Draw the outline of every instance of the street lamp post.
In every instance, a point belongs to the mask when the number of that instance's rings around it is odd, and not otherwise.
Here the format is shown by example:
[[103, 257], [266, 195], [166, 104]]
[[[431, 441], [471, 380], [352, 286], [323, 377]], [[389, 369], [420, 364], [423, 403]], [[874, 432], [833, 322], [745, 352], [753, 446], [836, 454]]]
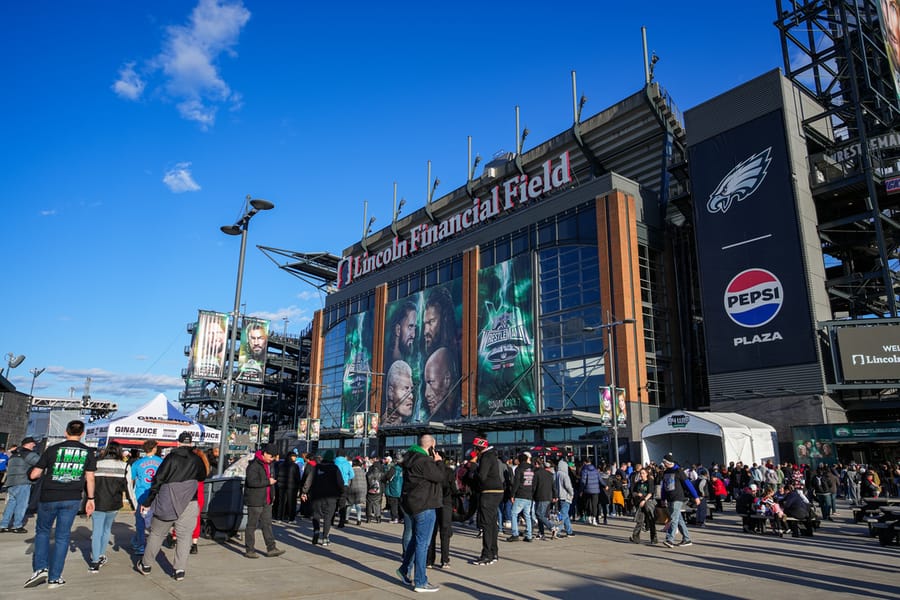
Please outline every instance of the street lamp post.
[[[622, 319], [624, 320], [612, 321], [596, 326], [583, 327], [584, 332], [591, 332], [605, 329], [607, 336], [607, 357], [606, 382], [611, 389], [612, 421], [612, 427], [614, 440], [614, 464], [618, 470], [620, 457], [619, 453], [617, 407], [615, 375], [615, 353], [613, 341], [613, 329], [619, 325], [636, 323], [635, 319]], [[610, 321], [610, 316], [607, 311], [607, 320]]]
[[28, 371], [32, 374], [33, 378], [29, 395], [32, 399], [36, 380], [47, 368], [33, 368]]
[[252, 199], [248, 194], [247, 199], [250, 206], [249, 210], [245, 207], [245, 212], [239, 221], [232, 225], [220, 227], [221, 231], [228, 235], [241, 236], [241, 240], [234, 305], [232, 315], [232, 327], [230, 333], [230, 343], [228, 351], [228, 362], [226, 380], [226, 389], [220, 437], [220, 457], [217, 467], [217, 474], [222, 475], [225, 465], [228, 447], [228, 430], [233, 390], [233, 372], [240, 306], [247, 234], [250, 219], [258, 212], [274, 208], [274, 204], [268, 201], [260, 199]]

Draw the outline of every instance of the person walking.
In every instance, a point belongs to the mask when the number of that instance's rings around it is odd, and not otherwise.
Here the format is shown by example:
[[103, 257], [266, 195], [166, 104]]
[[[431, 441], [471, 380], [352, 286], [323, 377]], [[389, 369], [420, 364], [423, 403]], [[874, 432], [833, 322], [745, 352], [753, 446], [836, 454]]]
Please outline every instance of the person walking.
[[199, 457], [192, 451], [192, 434], [186, 431], [178, 435], [178, 446], [165, 457], [153, 479], [152, 485], [142, 506], [143, 513], [146, 520], [149, 509], [153, 508], [150, 532], [144, 554], [136, 565], [138, 572], [145, 576], [151, 573], [153, 567], [146, 562], [156, 560], [164, 539], [174, 524], [177, 537], [173, 576], [176, 581], [183, 581], [190, 551], [191, 537], [199, 511], [198, 498], [198, 483], [206, 478], [206, 467]]
[[99, 572], [100, 568], [108, 562], [106, 551], [115, 517], [123, 506], [123, 496], [127, 489], [127, 476], [128, 464], [122, 460], [122, 449], [119, 443], [111, 440], [102, 452], [98, 461], [95, 476], [95, 510], [91, 516], [92, 522], [92, 546], [91, 561], [88, 569], [89, 573], [95, 574]]
[[[404, 526], [411, 529], [410, 543], [405, 546], [400, 568], [396, 572], [406, 585], [413, 583], [415, 592], [436, 592], [439, 588], [428, 582], [426, 569], [427, 553], [436, 519], [436, 510], [442, 506], [442, 484], [448, 476], [443, 464], [442, 456], [435, 449], [435, 441], [432, 435], [426, 434], [419, 437], [418, 445], [411, 445], [404, 458], [404, 482], [401, 500], [404, 512]], [[413, 579], [409, 577], [410, 569], [413, 569]]]
[[311, 542], [314, 546], [320, 542], [320, 527], [322, 532], [321, 545], [327, 547], [330, 543], [329, 535], [334, 516], [338, 506], [339, 499], [343, 496], [345, 487], [343, 476], [334, 462], [334, 451], [329, 449], [325, 453], [321, 460], [317, 460], [315, 465], [310, 465], [303, 488], [301, 498], [304, 503], [311, 502], [312, 508], [312, 515], [313, 533]]
[[287, 456], [278, 466], [276, 473], [277, 482], [276, 487], [279, 505], [276, 510], [273, 506], [273, 518], [277, 517], [284, 522], [292, 523], [296, 519], [298, 495], [301, 482], [301, 470], [297, 460], [297, 453], [292, 451]]
[[550, 506], [556, 501], [553, 467], [549, 460], [545, 463], [543, 458], [537, 457], [534, 460], [535, 475], [534, 480], [534, 510], [538, 523], [539, 539], [555, 539], [559, 531], [558, 527], [549, 519]]
[[655, 482], [650, 476], [649, 471], [644, 468], [640, 468], [637, 478], [632, 485], [631, 492], [635, 509], [635, 524], [629, 541], [640, 544], [640, 536], [643, 529], [649, 529], [651, 546], [658, 543], [655, 512], [656, 502], [654, 498]]
[[402, 493], [403, 477], [402, 469], [399, 465], [395, 464], [390, 456], [385, 457], [385, 474], [384, 478], [386, 502], [390, 518], [390, 523], [399, 523], [402, 515], [402, 509], [400, 505], [400, 497]]
[[520, 538], [518, 527], [519, 515], [522, 515], [525, 526], [524, 542], [532, 542], [532, 512], [534, 497], [534, 482], [535, 470], [531, 463], [531, 457], [523, 453], [518, 456], [518, 465], [515, 470], [512, 486], [511, 495], [513, 499], [513, 506], [511, 516], [511, 535], [507, 538], [507, 542], [518, 542]]
[[158, 442], [154, 440], [147, 440], [141, 445], [145, 455], [133, 463], [130, 468], [130, 483], [129, 490], [135, 509], [135, 531], [131, 541], [132, 552], [139, 558], [144, 554], [146, 542], [146, 529], [147, 525], [142, 512], [142, 507], [147, 497], [155, 475], [163, 459], [158, 456]]
[[482, 548], [480, 557], [471, 563], [480, 566], [492, 565], [499, 560], [498, 542], [499, 533], [498, 510], [504, 494], [504, 486], [501, 471], [501, 462], [494, 447], [490, 445], [485, 436], [474, 437], [473, 444], [477, 453], [475, 458], [469, 462], [474, 471], [474, 482], [478, 495], [478, 520], [482, 530]]
[[682, 513], [682, 509], [689, 495], [698, 507], [701, 501], [692, 483], [687, 479], [683, 470], [674, 460], [672, 453], [667, 453], [661, 461], [665, 469], [662, 475], [661, 493], [668, 505], [669, 516], [670, 520], [666, 530], [664, 545], [669, 548], [675, 548], [675, 535], [679, 529], [682, 535], [682, 541], [677, 545], [685, 547], [693, 545]]
[[[34, 553], [32, 558], [33, 574], [24, 584], [24, 588], [33, 588], [47, 581], [50, 590], [65, 585], [62, 574], [69, 548], [72, 526], [81, 504], [82, 496], [86, 490], [85, 512], [89, 517], [95, 511], [95, 473], [97, 466], [95, 451], [81, 442], [85, 432], [84, 421], [72, 420], [66, 426], [65, 441], [47, 448], [31, 471], [29, 477], [33, 480], [41, 478], [41, 488], [38, 505], [34, 544]], [[50, 532], [55, 523], [54, 548], [50, 555]]]
[[39, 460], [41, 456], [33, 450], [37, 442], [31, 437], [25, 437], [17, 449], [11, 451], [7, 469], [7, 501], [0, 522], [0, 534], [9, 532], [21, 534], [28, 533], [24, 526], [26, 513], [32, 488], [34, 482], [29, 479], [29, 473]]
[[381, 523], [382, 517], [382, 504], [384, 493], [384, 484], [385, 474], [383, 463], [376, 458], [370, 466], [366, 474], [366, 482], [367, 486], [366, 495], [366, 522]]
[[249, 462], [246, 470], [245, 481], [244, 502], [247, 507], [248, 516], [245, 532], [245, 558], [254, 559], [260, 557], [255, 549], [256, 529], [261, 529], [266, 548], [268, 557], [275, 557], [284, 554], [285, 550], [277, 548], [272, 529], [272, 522], [273, 486], [277, 484], [277, 479], [272, 472], [277, 449], [276, 445], [270, 443], [255, 453], [254, 459]]
[[563, 533], [567, 536], [573, 536], [573, 531], [570, 514], [571, 506], [575, 495], [575, 491], [569, 471], [569, 466], [568, 462], [565, 458], [561, 458], [557, 464], [554, 480], [554, 493], [559, 502], [559, 511], [560, 525]]

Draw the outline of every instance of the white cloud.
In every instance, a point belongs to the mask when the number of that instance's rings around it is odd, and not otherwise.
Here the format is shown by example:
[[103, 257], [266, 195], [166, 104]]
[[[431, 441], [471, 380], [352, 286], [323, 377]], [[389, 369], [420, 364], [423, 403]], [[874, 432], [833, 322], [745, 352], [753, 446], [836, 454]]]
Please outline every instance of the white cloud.
[[165, 185], [174, 193], [190, 192], [199, 191], [201, 188], [193, 178], [190, 168], [191, 162], [182, 162], [177, 164], [166, 172], [162, 180]]
[[83, 393], [86, 378], [91, 376], [91, 385], [90, 392], [93, 399], [116, 401], [120, 398], [150, 399], [154, 394], [185, 387], [182, 378], [166, 375], [117, 373], [98, 368], [84, 369], [69, 369], [52, 365], [45, 370], [43, 385], [50, 387], [51, 383], [47, 376], [53, 376], [66, 387], [76, 387], [75, 395], [80, 398]]
[[146, 84], [141, 78], [135, 70], [135, 62], [128, 62], [119, 71], [119, 77], [112, 87], [113, 91], [121, 98], [134, 101], [138, 100], [141, 96], [145, 88]]
[[322, 291], [317, 291], [305, 290], [296, 295], [296, 297], [301, 300], [305, 301], [316, 300], [322, 300]]
[[[218, 109], [225, 104], [232, 110], [238, 110], [242, 105], [242, 95], [232, 90], [223, 78], [217, 61], [223, 55], [236, 56], [235, 48], [241, 31], [248, 21], [251, 13], [244, 7], [242, 0], [199, 0], [185, 24], [169, 26], [159, 54], [146, 62], [147, 76], [160, 73], [164, 79], [160, 84], [168, 98], [174, 101], [181, 118], [198, 123], [204, 131], [214, 125]], [[113, 86], [115, 93], [121, 97], [134, 100], [141, 96], [146, 85], [135, 69], [134, 63], [127, 63], [120, 69], [119, 78]]]
[[272, 327], [276, 327], [275, 322], [280, 321], [286, 317], [289, 319], [289, 325], [302, 325], [311, 321], [311, 319], [308, 315], [309, 311], [303, 308], [292, 305], [291, 306], [277, 309], [273, 312], [267, 311], [255, 311], [250, 313], [250, 316], [273, 321]]
[[42, 209], [39, 214], [42, 216], [54, 216], [58, 213], [56, 209]]

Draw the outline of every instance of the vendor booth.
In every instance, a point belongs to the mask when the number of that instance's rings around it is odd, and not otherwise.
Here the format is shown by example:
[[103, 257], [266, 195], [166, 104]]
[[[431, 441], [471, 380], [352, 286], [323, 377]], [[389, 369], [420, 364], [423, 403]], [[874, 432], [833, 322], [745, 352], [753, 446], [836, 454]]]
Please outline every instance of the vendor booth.
[[221, 432], [198, 423], [177, 409], [169, 402], [164, 394], [158, 394], [155, 398], [129, 415], [118, 418], [93, 422], [86, 427], [85, 443], [103, 446], [110, 441], [116, 441], [125, 446], [140, 446], [145, 440], [152, 439], [157, 440], [161, 446], [176, 446], [178, 436], [185, 431], [192, 433], [194, 444], [202, 446], [214, 446], [219, 444]]
[[762, 463], [769, 461], [778, 462], [778, 448], [776, 431], [772, 426], [736, 413], [726, 413], [675, 411], [643, 428], [641, 445], [644, 462], [654, 461], [658, 463], [665, 454], [671, 452], [678, 463], [684, 466], [697, 463], [708, 466], [713, 463], [724, 464], [740, 461], [745, 464]]

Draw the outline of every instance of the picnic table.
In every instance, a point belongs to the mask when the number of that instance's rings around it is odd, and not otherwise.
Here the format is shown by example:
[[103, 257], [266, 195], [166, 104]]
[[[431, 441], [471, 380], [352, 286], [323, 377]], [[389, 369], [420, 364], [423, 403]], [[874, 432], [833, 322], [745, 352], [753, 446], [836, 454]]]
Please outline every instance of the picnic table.
[[880, 515], [882, 507], [893, 506], [900, 506], [900, 498], [878, 497], [880, 498], [864, 498], [862, 502], [862, 506], [853, 509], [854, 522], [860, 523], [868, 519], [876, 518]]
[[885, 505], [881, 509], [881, 513], [875, 522], [869, 524], [871, 530], [878, 538], [881, 545], [886, 546], [892, 543], [900, 545], [900, 503], [893, 503]]

